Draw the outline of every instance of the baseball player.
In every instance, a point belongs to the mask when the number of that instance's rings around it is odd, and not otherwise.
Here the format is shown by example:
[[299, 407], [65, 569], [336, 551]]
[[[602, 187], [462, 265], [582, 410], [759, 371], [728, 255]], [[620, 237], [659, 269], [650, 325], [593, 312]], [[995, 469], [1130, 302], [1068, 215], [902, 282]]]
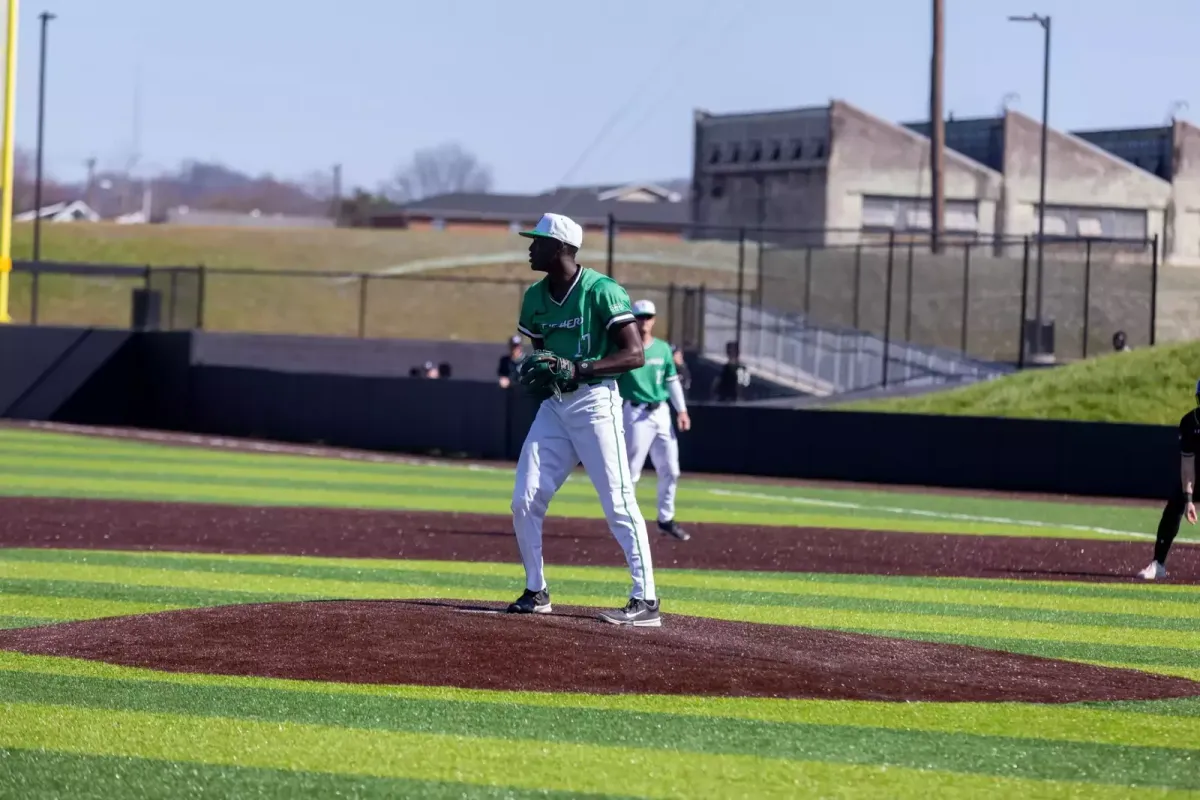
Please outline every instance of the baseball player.
[[581, 226], [563, 215], [545, 214], [534, 229], [519, 234], [532, 239], [529, 249], [531, 268], [547, 275], [524, 294], [517, 330], [531, 340], [534, 350], [518, 368], [518, 382], [542, 400], [518, 460], [512, 504], [514, 529], [526, 575], [526, 591], [507, 609], [512, 613], [551, 613], [551, 602], [543, 570], [542, 547], [543, 523], [550, 501], [580, 461], [598, 493], [610, 530], [622, 548], [633, 580], [630, 598], [625, 607], [599, 616], [613, 624], [656, 627], [661, 625], [645, 521], [637, 505], [627, 459], [621, 402], [615, 377], [643, 365], [644, 354], [626, 291], [612, 279], [577, 264], [575, 258], [582, 241]]
[[649, 300], [640, 300], [632, 306], [645, 352], [645, 365], [621, 376], [617, 383], [624, 401], [624, 421], [632, 481], [637, 484], [648, 454], [652, 457], [657, 474], [657, 519], [660, 532], [686, 542], [690, 537], [675, 521], [675, 495], [680, 474], [678, 443], [667, 404], [668, 399], [677, 413], [679, 431], [687, 432], [691, 426], [679, 374], [670, 345], [653, 337], [656, 314], [655, 304]]
[[1197, 523], [1197, 514], [1193, 499], [1196, 473], [1195, 468], [1196, 447], [1200, 444], [1200, 380], [1196, 386], [1196, 403], [1198, 407], [1191, 410], [1180, 421], [1178, 431], [1180, 446], [1180, 478], [1162, 513], [1157, 532], [1153, 562], [1138, 574], [1142, 579], [1155, 580], [1167, 577], [1165, 565], [1168, 554], [1184, 517], [1192, 524]]

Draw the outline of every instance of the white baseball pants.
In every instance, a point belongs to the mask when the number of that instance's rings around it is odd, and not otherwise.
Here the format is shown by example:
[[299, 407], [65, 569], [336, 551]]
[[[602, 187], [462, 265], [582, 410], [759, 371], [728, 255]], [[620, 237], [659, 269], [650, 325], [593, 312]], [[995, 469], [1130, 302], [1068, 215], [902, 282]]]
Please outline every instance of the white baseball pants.
[[626, 403], [624, 407], [626, 444], [630, 459], [630, 471], [634, 485], [639, 481], [648, 454], [652, 458], [657, 475], [657, 520], [663, 522], [673, 521], [675, 517], [675, 496], [680, 475], [678, 442], [667, 403], [662, 403], [651, 412]]
[[657, 599], [645, 521], [637, 504], [627, 458], [621, 399], [615, 382], [611, 380], [542, 402], [519, 456], [512, 505], [514, 528], [526, 574], [526, 588], [536, 592], [546, 588], [542, 554], [543, 524], [550, 502], [577, 464], [582, 463], [598, 494], [610, 530], [624, 552], [632, 580], [631, 597], [652, 600]]

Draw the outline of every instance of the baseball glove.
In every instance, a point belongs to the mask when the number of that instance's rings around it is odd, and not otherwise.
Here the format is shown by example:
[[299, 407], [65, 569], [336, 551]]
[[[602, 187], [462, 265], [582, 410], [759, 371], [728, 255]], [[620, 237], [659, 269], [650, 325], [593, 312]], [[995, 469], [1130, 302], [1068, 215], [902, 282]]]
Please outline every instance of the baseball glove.
[[569, 392], [577, 388], [575, 364], [569, 360], [556, 355], [552, 352], [544, 350], [536, 350], [520, 363], [518, 370], [518, 382], [537, 397], [548, 393]]

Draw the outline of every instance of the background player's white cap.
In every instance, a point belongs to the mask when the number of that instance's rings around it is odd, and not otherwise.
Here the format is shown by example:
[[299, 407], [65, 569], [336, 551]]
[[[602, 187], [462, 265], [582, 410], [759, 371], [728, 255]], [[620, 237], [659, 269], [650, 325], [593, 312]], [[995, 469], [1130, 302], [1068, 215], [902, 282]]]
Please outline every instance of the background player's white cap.
[[632, 307], [634, 317], [651, 317], [656, 316], [656, 308], [653, 302], [647, 299], [643, 299], [634, 303]]
[[532, 230], [521, 231], [519, 235], [529, 238], [547, 238], [554, 239], [577, 248], [581, 247], [583, 238], [582, 229], [575, 221], [563, 215], [546, 212]]

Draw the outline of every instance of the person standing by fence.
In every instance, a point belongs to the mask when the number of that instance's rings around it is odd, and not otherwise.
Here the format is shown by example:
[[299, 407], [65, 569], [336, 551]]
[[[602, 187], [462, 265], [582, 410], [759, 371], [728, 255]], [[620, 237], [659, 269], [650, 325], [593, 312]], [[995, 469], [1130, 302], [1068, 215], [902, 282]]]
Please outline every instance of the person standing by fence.
[[509, 341], [509, 351], [499, 359], [497, 373], [499, 385], [503, 388], [509, 388], [515, 381], [518, 366], [524, 355], [520, 336], [512, 336]]
[[737, 341], [729, 341], [726, 346], [726, 353], [727, 361], [714, 382], [713, 393], [719, 402], [736, 402], [742, 399], [743, 392], [750, 382], [749, 372], [741, 362], [739, 347]]

